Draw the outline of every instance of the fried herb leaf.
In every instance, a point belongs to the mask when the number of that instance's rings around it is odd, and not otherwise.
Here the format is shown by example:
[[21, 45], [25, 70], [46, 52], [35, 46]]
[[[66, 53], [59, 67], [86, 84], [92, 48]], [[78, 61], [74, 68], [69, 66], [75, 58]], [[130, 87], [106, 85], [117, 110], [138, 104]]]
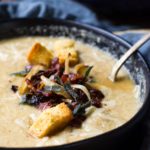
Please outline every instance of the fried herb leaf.
[[55, 76], [55, 81], [59, 84], [63, 86], [65, 91], [66, 91], [76, 102], [78, 98], [78, 94], [74, 91], [69, 82], [65, 83], [63, 83], [59, 76]]
[[18, 76], [21, 77], [25, 77], [30, 71], [32, 67], [30, 66], [31, 67], [27, 66], [26, 66], [24, 70], [17, 72], [11, 73], [10, 75]]
[[78, 95], [77, 94], [73, 89], [70, 84], [71, 83], [65, 83], [64, 86], [64, 88], [69, 95], [76, 101], [78, 100]]
[[89, 102], [88, 100], [87, 102], [81, 105], [81, 109], [84, 109], [90, 106], [91, 104], [90, 100]]
[[59, 76], [57, 74], [54, 78], [54, 79], [58, 84], [63, 85], [63, 83]]
[[87, 103], [82, 104], [78, 104], [73, 111], [74, 116], [84, 114], [85, 113], [85, 109], [91, 105], [91, 102], [89, 101], [85, 102]]
[[80, 112], [81, 108], [81, 104], [78, 104], [73, 111], [73, 115], [75, 116], [76, 115]]
[[23, 77], [27, 75], [29, 73], [25, 70], [22, 70], [22, 71], [11, 73], [10, 75], [18, 76]]
[[59, 86], [55, 85], [53, 86], [46, 86], [44, 87], [44, 91], [51, 91], [55, 92], [59, 92], [63, 89]]
[[89, 76], [91, 69], [92, 71], [93, 66], [89, 66], [86, 72], [85, 71], [84, 79], [85, 79]]

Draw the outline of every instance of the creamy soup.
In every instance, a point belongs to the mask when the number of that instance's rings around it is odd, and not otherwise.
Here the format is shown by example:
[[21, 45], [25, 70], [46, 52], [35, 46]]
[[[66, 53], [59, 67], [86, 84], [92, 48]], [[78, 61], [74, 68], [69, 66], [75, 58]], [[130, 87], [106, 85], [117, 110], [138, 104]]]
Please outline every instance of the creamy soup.
[[36, 138], [32, 136], [27, 132], [29, 128], [39, 115], [42, 112], [33, 106], [19, 104], [19, 99], [17, 94], [11, 91], [11, 86], [20, 84], [23, 78], [12, 76], [9, 75], [13, 72], [20, 71], [27, 63], [26, 56], [27, 52], [35, 42], [39, 42], [43, 45], [52, 51], [54, 41], [58, 40], [58, 38], [44, 37], [22, 37], [24, 38], [19, 38], [1, 41], [0, 44], [0, 67], [1, 71], [0, 86], [0, 146], [9, 147], [35, 147], [42, 146], [59, 145], [72, 142], [77, 141], [101, 134], [116, 128], [120, 126], [132, 118], [138, 110], [141, 105], [137, 97], [137, 87], [130, 78], [126, 70], [122, 70], [119, 74], [120, 81], [113, 83], [107, 79], [107, 78], [115, 61], [110, 55], [106, 53], [95, 47], [83, 43], [79, 41], [75, 41], [75, 46], [79, 53], [79, 57], [85, 64], [89, 65], [93, 65], [94, 67], [91, 73], [95, 78], [96, 84], [92, 86], [100, 85], [97, 87], [102, 91], [105, 96], [102, 102], [102, 108], [89, 107], [86, 112], [87, 118], [82, 124], [81, 128], [74, 128], [69, 126], [65, 128], [65, 129], [54, 135], [41, 138]]

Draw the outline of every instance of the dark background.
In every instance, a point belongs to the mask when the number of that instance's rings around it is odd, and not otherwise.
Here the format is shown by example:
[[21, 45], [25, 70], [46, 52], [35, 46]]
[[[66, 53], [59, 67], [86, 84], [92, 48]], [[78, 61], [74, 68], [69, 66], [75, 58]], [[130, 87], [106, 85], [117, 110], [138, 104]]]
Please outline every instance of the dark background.
[[138, 26], [140, 25], [143, 27], [149, 27], [150, 23], [150, 1], [148, 0], [78, 0], [79, 2], [84, 4], [94, 10], [100, 19], [108, 19], [119, 25], [120, 24], [133, 24]]

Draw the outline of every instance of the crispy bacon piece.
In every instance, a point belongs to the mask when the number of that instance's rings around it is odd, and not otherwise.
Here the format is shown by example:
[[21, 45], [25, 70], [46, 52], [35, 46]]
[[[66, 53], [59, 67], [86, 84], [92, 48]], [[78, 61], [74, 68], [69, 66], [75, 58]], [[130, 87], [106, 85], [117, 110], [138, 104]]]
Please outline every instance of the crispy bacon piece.
[[39, 104], [37, 107], [38, 109], [42, 111], [53, 106], [51, 102], [49, 101], [40, 103]]
[[65, 83], [69, 81], [69, 79], [68, 74], [63, 74], [61, 77], [62, 82]]
[[93, 105], [98, 108], [102, 107], [101, 106], [102, 98], [103, 100], [104, 96], [103, 94], [100, 90], [94, 89], [90, 89], [89, 91], [91, 96], [92, 104]]
[[59, 61], [59, 57], [58, 59], [57, 57], [53, 59], [51, 63], [51, 69], [55, 70], [55, 73], [53, 74], [57, 75], [62, 76], [62, 75], [64, 71], [64, 64], [60, 64]]
[[86, 95], [82, 90], [78, 89], [74, 89], [74, 90], [77, 94], [78, 96], [78, 100], [77, 98], [78, 102], [83, 103], [87, 102], [88, 100], [87, 96]]
[[70, 82], [72, 84], [82, 84], [84, 80], [84, 78], [78, 74], [72, 73], [68, 73], [70, 74], [63, 74], [61, 77], [61, 81], [62, 79], [63, 83]]
[[84, 79], [83, 77], [82, 77], [78, 74], [70, 73], [69, 76], [70, 82], [73, 84], [82, 84]]

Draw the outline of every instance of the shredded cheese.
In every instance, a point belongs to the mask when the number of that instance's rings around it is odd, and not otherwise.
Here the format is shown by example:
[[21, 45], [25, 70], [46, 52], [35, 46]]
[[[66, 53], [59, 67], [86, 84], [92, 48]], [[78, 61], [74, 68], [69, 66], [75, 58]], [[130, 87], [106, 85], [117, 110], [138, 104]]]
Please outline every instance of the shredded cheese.
[[72, 88], [76, 88], [81, 90], [85, 93], [89, 100], [90, 102], [91, 100], [90, 94], [88, 90], [85, 86], [78, 84], [74, 84], [70, 86], [72, 86]]
[[51, 86], [58, 85], [60, 85], [52, 81], [44, 76], [41, 76], [41, 79], [44, 84], [51, 87]]
[[64, 74], [69, 74], [70, 70], [69, 66], [70, 54], [71, 53], [69, 53], [65, 61], [65, 69]]

